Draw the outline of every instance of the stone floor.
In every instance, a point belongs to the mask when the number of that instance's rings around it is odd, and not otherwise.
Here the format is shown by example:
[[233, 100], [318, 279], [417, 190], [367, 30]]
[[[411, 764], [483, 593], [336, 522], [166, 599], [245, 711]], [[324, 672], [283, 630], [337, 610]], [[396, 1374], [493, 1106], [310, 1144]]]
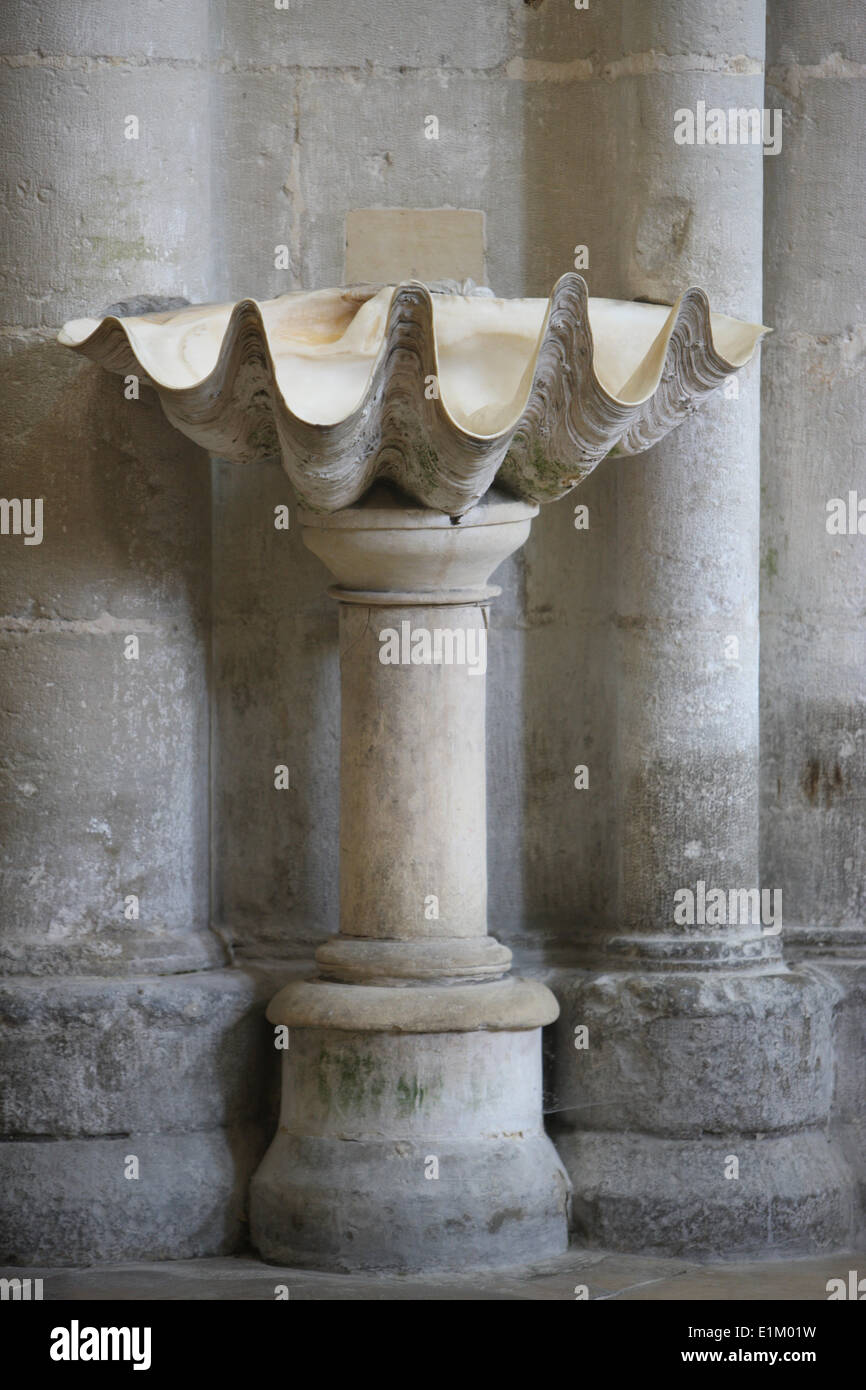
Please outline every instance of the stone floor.
[[542, 1264], [488, 1274], [390, 1277], [371, 1275], [335, 1275], [269, 1266], [250, 1256], [153, 1263], [147, 1262], [79, 1269], [51, 1268], [2, 1270], [4, 1276], [42, 1277], [44, 1300], [274, 1300], [279, 1284], [287, 1287], [290, 1300], [362, 1301], [367, 1300], [574, 1300], [577, 1287], [586, 1286], [588, 1299], [632, 1301], [739, 1300], [827, 1300], [827, 1280], [838, 1276], [847, 1281], [852, 1269], [866, 1275], [866, 1252], [783, 1260], [703, 1264], [690, 1261], [572, 1249], [566, 1256]]

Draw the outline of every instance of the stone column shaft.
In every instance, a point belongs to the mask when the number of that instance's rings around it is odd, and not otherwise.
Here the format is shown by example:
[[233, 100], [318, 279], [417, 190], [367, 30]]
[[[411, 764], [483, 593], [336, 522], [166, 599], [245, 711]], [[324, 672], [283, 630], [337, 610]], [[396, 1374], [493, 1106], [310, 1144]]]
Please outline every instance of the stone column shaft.
[[866, 299], [863, 292], [863, 218], [866, 184], [860, 152], [866, 139], [866, 14], [845, 0], [828, 0], [817, 8], [802, 0], [769, 0], [767, 102], [783, 111], [784, 145], [766, 169], [765, 313], [775, 329], [765, 351], [763, 377], [761, 694], [762, 721], [761, 850], [763, 876], [781, 887], [786, 905], [785, 952], [838, 984], [841, 997], [834, 1011], [835, 1083], [831, 1121], [858, 1179], [860, 1229], [866, 1218], [866, 882], [866, 475], [863, 462], [866, 433]]
[[[484, 936], [487, 930], [486, 896], [485, 675], [488, 612], [482, 605], [376, 607], [341, 602], [340, 623], [342, 686], [341, 783], [341, 935], [407, 940]], [[441, 656], [464, 656], [462, 664], [406, 664], [438, 640]]]
[[[171, 429], [152, 390], [76, 361], [53, 341], [63, 320], [137, 294], [192, 299], [211, 297], [208, 0], [162, 7], [160, 18], [132, 0], [86, 7], [9, 1], [0, 13], [0, 50], [4, 54], [2, 182], [6, 192], [0, 341], [1, 497], [39, 499], [43, 525], [38, 544], [12, 534], [0, 536], [0, 740], [4, 762], [0, 789], [0, 1262], [23, 1265], [191, 1257], [225, 1252], [240, 1238], [246, 1175], [258, 1156], [255, 1112], [260, 1088], [249, 1080], [260, 1031], [250, 1013], [256, 990], [241, 973], [221, 969], [225, 952], [209, 929], [208, 720], [210, 597], [210, 468], [206, 455]], [[129, 1155], [140, 1163], [140, 1180], [129, 1180]]]
[[[577, 1229], [604, 1244], [677, 1253], [715, 1253], [777, 1245], [808, 1248], [844, 1239], [849, 1229], [852, 1175], [825, 1131], [833, 1082], [830, 1034], [834, 992], [825, 982], [782, 964], [777, 923], [755, 919], [755, 889], [780, 886], [759, 881], [758, 770], [759, 386], [757, 361], [695, 419], [637, 460], [608, 460], [617, 473], [618, 546], [617, 671], [618, 920], [612, 927], [581, 933], [577, 944], [587, 968], [560, 992], [562, 1019], [557, 1061], [558, 1146], [572, 1178]], [[685, 284], [701, 284], [724, 311], [760, 319], [764, 151], [756, 144], [674, 142], [676, 112], [763, 108], [764, 4], [743, 4], [722, 28], [714, 2], [639, 6], [653, 48], [676, 57], [672, 73], [635, 69], [621, 111], [631, 133], [616, 175], [621, 208], [618, 291], [670, 301]], [[721, 922], [697, 910], [713, 889], [725, 898]], [[569, 1050], [579, 1025], [585, 1047]]]

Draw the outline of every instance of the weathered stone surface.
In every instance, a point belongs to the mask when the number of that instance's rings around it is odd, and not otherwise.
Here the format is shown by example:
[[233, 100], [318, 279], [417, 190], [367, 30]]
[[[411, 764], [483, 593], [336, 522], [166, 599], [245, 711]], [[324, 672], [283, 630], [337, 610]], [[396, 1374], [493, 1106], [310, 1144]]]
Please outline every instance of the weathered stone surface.
[[264, 1002], [270, 986], [239, 970], [218, 970], [162, 977], [130, 977], [122, 980], [17, 978], [0, 982], [0, 1068], [5, 1078], [0, 1104], [0, 1137], [13, 1139], [104, 1136], [123, 1132], [182, 1131], [255, 1121], [273, 1107], [278, 1071], [272, 1030], [264, 1020]]
[[73, 967], [82, 973], [117, 974], [133, 968], [172, 971], [222, 963], [222, 950], [206, 925], [207, 807], [202, 779], [207, 742], [206, 688], [199, 646], [178, 640], [168, 624], [150, 623], [140, 635], [139, 661], [124, 659], [125, 636], [137, 625], [109, 618], [92, 623], [24, 623], [0, 634], [6, 700], [0, 722], [10, 752], [3, 798], [3, 892], [11, 908], [0, 941], [0, 967], [5, 973], [61, 974]]
[[[1, 285], [4, 322], [29, 327], [57, 323], [140, 291], [199, 300], [207, 297], [209, 197], [209, 127], [202, 115], [208, 108], [209, 74], [194, 67], [130, 67], [98, 62], [85, 71], [40, 61], [11, 66], [4, 74], [4, 108], [16, 118], [0, 159], [0, 177], [9, 191], [15, 236], [7, 241]], [[138, 119], [138, 138], [127, 138], [127, 117]], [[29, 112], [24, 125], [16, 117]]]
[[866, 1168], [863, 1123], [863, 956], [866, 949], [866, 737], [866, 667], [864, 663], [863, 614], [866, 603], [866, 540], [862, 534], [834, 534], [827, 505], [835, 498], [856, 505], [863, 497], [863, 442], [866, 425], [866, 313], [859, 265], [864, 195], [863, 162], [847, 158], [866, 136], [866, 25], [862, 11], [838, 0], [816, 9], [804, 0], [768, 4], [767, 103], [784, 111], [784, 142], [780, 156], [766, 162], [765, 313], [778, 330], [765, 358], [762, 403], [762, 591], [761, 595], [762, 697], [762, 874], [783, 888], [790, 923], [789, 948], [834, 980], [842, 996], [834, 1015], [835, 1092], [832, 1126], [858, 1178], [859, 1228], [866, 1222]]
[[[557, 66], [571, 60], [582, 59], [587, 68], [604, 74], [608, 82], [622, 81], [634, 71], [676, 71], [678, 67], [697, 69], [702, 61], [709, 72], [722, 67], [745, 67], [744, 59], [758, 66], [764, 51], [763, 7], [752, 0], [730, 0], [723, 12], [701, 4], [638, 3], [621, 5], [614, 17], [609, 9], [590, 2], [586, 9], [548, 3], [528, 6], [521, 0], [513, 0], [513, 15], [522, 53], [544, 62], [536, 80], [568, 84], [566, 74], [557, 74]], [[585, 68], [574, 67], [574, 81], [580, 81]]]
[[575, 974], [571, 980], [560, 971], [554, 987], [560, 1002], [552, 1106], [556, 1131], [639, 1131], [645, 1134], [697, 1140], [706, 1135], [787, 1132], [794, 1126], [808, 1128], [825, 1123], [834, 1087], [832, 1017], [839, 993], [830, 982], [806, 969], [790, 971], [780, 966], [761, 972], [744, 971]]
[[[0, 735], [6, 752], [0, 781], [0, 875], [6, 906], [0, 938], [0, 971], [39, 974], [190, 970], [223, 963], [224, 954], [207, 928], [207, 748], [209, 478], [206, 458], [171, 431], [150, 391], [131, 401], [94, 372], [68, 371], [51, 346], [20, 330], [2, 338], [3, 429], [11, 447], [3, 468], [3, 495], [44, 498], [43, 543], [26, 547], [20, 537], [4, 535], [0, 555], [4, 610], [0, 618], [3, 692]], [[138, 642], [138, 658], [127, 660], [130, 636]], [[138, 918], [128, 916], [130, 895], [138, 897]]]
[[[308, 76], [299, 95], [297, 130], [302, 152], [296, 193], [306, 209], [300, 257], [299, 283], [309, 287], [340, 283], [343, 274], [345, 209], [362, 206], [475, 208], [487, 211], [488, 281], [499, 295], [520, 293], [519, 235], [524, 214], [521, 192], [521, 148], [517, 137], [522, 119], [520, 84], [499, 80], [481, 80], [471, 72], [374, 76], [364, 72], [349, 74], [326, 71]], [[432, 114], [439, 119], [439, 139], [425, 138], [425, 119]], [[570, 246], [563, 248], [560, 273], [574, 264]], [[529, 292], [549, 294], [552, 282]]]
[[[813, 78], [819, 81], [826, 75], [832, 76], [835, 59], [841, 59], [843, 64], [857, 65], [866, 62], [866, 29], [860, 9], [841, 0], [830, 0], [818, 11], [806, 0], [769, 0], [767, 7], [767, 60], [772, 72], [778, 66], [793, 69], [791, 76], [807, 83]], [[818, 159], [810, 170], [810, 184], [818, 168]], [[823, 141], [815, 149], [825, 153]], [[807, 70], [814, 65], [820, 70], [812, 73]], [[807, 188], [801, 188], [801, 196], [808, 193]], [[858, 79], [855, 70], [848, 76]]]
[[[350, 1157], [341, 1143], [323, 1144], [279, 1133], [253, 1182], [252, 1239], [266, 1261], [321, 1269], [410, 1271], [506, 1266], [526, 1259], [546, 1259], [564, 1250], [569, 1182], [548, 1138], [542, 1134], [466, 1142], [451, 1134], [420, 1142], [353, 1142]], [[424, 1180], [425, 1161], [434, 1155], [441, 1165], [439, 1182]], [[346, 1186], [346, 1159], [352, 1164], [352, 1186]]]
[[[302, 277], [302, 256], [309, 254], [299, 191], [301, 148], [298, 131], [299, 72], [274, 69], [268, 63], [225, 67], [219, 59], [219, 73], [211, 75], [209, 95], [212, 128], [220, 132], [220, 158], [210, 163], [213, 267], [207, 296], [216, 303], [244, 295], [264, 299], [307, 286]], [[277, 24], [298, 29], [290, 14], [273, 12]], [[244, 27], [252, 21], [253, 7], [244, 5]], [[285, 246], [289, 264], [276, 253]], [[265, 23], [271, 18], [264, 7]]]
[[[581, 1131], [558, 1139], [558, 1148], [570, 1173], [575, 1175], [574, 1218], [576, 1232], [605, 1245], [673, 1255], [708, 1254], [721, 1248], [728, 1254], [783, 1248], [790, 1253], [836, 1248], [850, 1240], [852, 1228], [852, 1175], [838, 1148], [823, 1133], [811, 1131], [773, 1137], [756, 1137], [738, 1134], [695, 1141], [657, 1138], [643, 1133]], [[739, 1162], [739, 1177], [727, 1176], [734, 1158]]]
[[64, 5], [45, 5], [39, 0], [16, 0], [15, 4], [4, 6], [0, 23], [0, 53], [20, 56], [37, 53], [57, 58], [104, 56], [145, 60], [173, 59], [189, 62], [202, 58], [206, 50], [206, 26], [209, 0], [192, 0], [179, 7], [170, 0], [157, 0], [156, 6], [119, 5], [113, 0], [93, 0], [76, 11]]
[[463, 67], [467, 65], [479, 69], [495, 68], [508, 52], [508, 7], [493, 0], [481, 0], [474, 8], [396, 9], [389, 7], [348, 10], [337, 0], [302, 0], [282, 10], [270, 4], [237, 6], [230, 0], [217, 0], [211, 19], [215, 47], [222, 58], [239, 65], [340, 69], [362, 69], [370, 65], [387, 69]]
[[[127, 383], [96, 369], [35, 332], [15, 328], [0, 334], [0, 422], [9, 447], [3, 462], [4, 496], [44, 498], [43, 542], [26, 547], [20, 537], [4, 536], [1, 552], [5, 618], [94, 621], [109, 614], [118, 620], [173, 624], [175, 638], [196, 641], [204, 652], [208, 633], [210, 530], [210, 470], [207, 456], [168, 425], [154, 391], [142, 385], [138, 399], [126, 397]], [[99, 306], [109, 306], [104, 294]]]
[[[247, 1120], [239, 1127], [182, 1133], [133, 1132], [120, 1137], [0, 1143], [0, 1256], [7, 1264], [24, 1265], [50, 1260], [60, 1265], [101, 1263], [125, 1259], [169, 1259], [235, 1251], [246, 1243], [246, 1196], [249, 1177], [261, 1153], [264, 1135]], [[138, 1160], [139, 1178], [126, 1177], [132, 1157]]]
[[280, 1128], [252, 1184], [252, 1241], [266, 1259], [320, 1268], [409, 1270], [504, 1265], [526, 1257], [543, 1258], [564, 1250], [569, 1183], [540, 1121], [540, 1031], [390, 1036], [381, 1033], [294, 1029], [284, 1071], [284, 1094]]
[[858, 1236], [866, 1230], [866, 1166], [863, 1161], [866, 1150], [866, 1070], [862, 1064], [866, 1051], [866, 962], [862, 957], [862, 944], [857, 943], [858, 956], [843, 944], [835, 945], [836, 938], [844, 934], [833, 928], [820, 934], [826, 943], [804, 949], [808, 969], [832, 981], [838, 997], [832, 1020], [835, 1082], [831, 1118], [831, 1129], [855, 1176], [857, 1187], [853, 1226]]

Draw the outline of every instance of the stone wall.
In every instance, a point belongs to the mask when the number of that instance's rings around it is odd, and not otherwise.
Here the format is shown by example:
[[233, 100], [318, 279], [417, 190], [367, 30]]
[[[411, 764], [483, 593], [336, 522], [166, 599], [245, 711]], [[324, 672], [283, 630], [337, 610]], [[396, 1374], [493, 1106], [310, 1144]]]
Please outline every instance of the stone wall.
[[[89, 1], [8, 0], [0, 20], [3, 90], [2, 497], [44, 498], [44, 541], [0, 536], [2, 896], [0, 1046], [9, 1075], [0, 1123], [5, 1257], [20, 1262], [193, 1255], [242, 1244], [248, 1176], [273, 1125], [274, 1059], [260, 1001], [337, 928], [337, 616], [321, 565], [272, 518], [292, 492], [277, 465], [244, 469], [208, 459], [167, 425], [151, 392], [127, 401], [123, 385], [54, 345], [60, 323], [140, 294], [206, 300], [340, 283], [349, 207], [473, 207], [485, 212], [488, 280], [497, 293], [544, 295], [585, 245], [593, 294], [666, 299], [699, 282], [718, 307], [774, 327], [763, 361], [763, 454], [759, 461], [760, 365], [652, 454], [604, 465], [573, 498], [542, 510], [526, 549], [502, 568], [490, 650], [488, 784], [491, 929], [552, 985], [565, 1007], [551, 1053], [548, 1106], [577, 1189], [581, 1235], [619, 1244], [710, 1250], [838, 1243], [854, 1226], [863, 1022], [863, 538], [827, 535], [825, 501], [857, 487], [862, 336], [858, 273], [863, 201], [853, 167], [862, 117], [863, 26], [852, 6], [770, 2], [765, 96], [763, 0], [627, 0], [578, 10], [565, 0], [347, 6], [330, 0]], [[782, 886], [794, 969], [767, 945], [759, 970], [727, 960], [671, 971], [670, 895], [699, 880]], [[699, 103], [783, 108], [783, 152], [674, 146], [673, 112]], [[737, 1190], [721, 1174], [727, 1153], [741, 1152], [749, 1180]], [[573, 1049], [574, 1026], [591, 1024], [586, 1060]], [[274, 765], [289, 765], [290, 790], [274, 789]], [[589, 506], [589, 530], [574, 529], [575, 501]], [[589, 766], [590, 790], [574, 790], [575, 765]], [[760, 749], [758, 592], [762, 575]]]

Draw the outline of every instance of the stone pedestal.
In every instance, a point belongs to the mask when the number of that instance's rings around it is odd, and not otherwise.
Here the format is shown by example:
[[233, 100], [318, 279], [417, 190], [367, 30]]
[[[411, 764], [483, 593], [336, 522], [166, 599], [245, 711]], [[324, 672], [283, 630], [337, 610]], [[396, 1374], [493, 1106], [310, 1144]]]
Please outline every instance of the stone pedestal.
[[509, 977], [510, 952], [486, 933], [485, 681], [489, 577], [498, 565], [526, 540], [536, 507], [492, 494], [458, 522], [424, 509], [406, 509], [387, 489], [377, 489], [363, 504], [326, 517], [302, 514], [304, 540], [338, 580], [342, 687], [340, 933], [317, 950], [318, 977], [288, 984], [270, 1004], [269, 1020], [289, 1027], [279, 1130], [252, 1184], [252, 1240], [266, 1259], [320, 1268], [414, 1270], [512, 1263], [553, 1255], [566, 1247], [569, 1181], [543, 1128], [541, 1105], [541, 1028], [559, 1013], [553, 994], [536, 982]]

